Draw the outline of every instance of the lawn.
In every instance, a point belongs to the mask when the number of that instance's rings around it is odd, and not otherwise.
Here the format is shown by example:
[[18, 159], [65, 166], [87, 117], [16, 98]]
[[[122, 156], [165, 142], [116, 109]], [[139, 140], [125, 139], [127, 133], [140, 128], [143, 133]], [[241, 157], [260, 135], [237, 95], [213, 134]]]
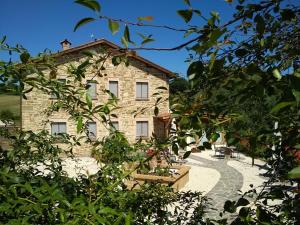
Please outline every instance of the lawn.
[[5, 110], [9, 110], [13, 112], [15, 116], [20, 116], [20, 96], [16, 95], [14, 95], [0, 94], [0, 111]]

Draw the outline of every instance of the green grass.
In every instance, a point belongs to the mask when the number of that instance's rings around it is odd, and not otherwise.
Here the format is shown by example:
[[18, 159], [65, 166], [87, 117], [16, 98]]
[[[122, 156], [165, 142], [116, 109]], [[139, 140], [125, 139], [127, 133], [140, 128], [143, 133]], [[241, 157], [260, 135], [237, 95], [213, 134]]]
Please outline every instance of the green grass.
[[20, 116], [20, 96], [16, 95], [0, 94], [0, 111], [5, 110], [9, 110], [13, 112], [15, 116]]

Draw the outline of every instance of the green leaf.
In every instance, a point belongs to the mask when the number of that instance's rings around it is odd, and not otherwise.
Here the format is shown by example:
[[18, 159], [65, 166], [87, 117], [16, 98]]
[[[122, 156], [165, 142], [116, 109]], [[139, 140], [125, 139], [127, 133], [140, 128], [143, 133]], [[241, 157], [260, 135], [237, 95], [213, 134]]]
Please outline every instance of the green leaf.
[[248, 50], [244, 49], [238, 49], [235, 51], [235, 55], [238, 57], [242, 57], [248, 54]]
[[288, 177], [291, 179], [300, 179], [300, 166], [299, 166], [295, 168], [294, 168], [290, 171], [288, 173]]
[[193, 14], [193, 10], [189, 9], [187, 10], [178, 10], [177, 13], [179, 15], [183, 18], [186, 23], [188, 23], [192, 18]]
[[213, 133], [211, 136], [211, 141], [213, 142], [217, 141], [217, 140], [220, 136], [220, 134], [218, 133]]
[[294, 146], [294, 148], [299, 149], [300, 149], [300, 144], [298, 144]]
[[211, 143], [207, 142], [203, 142], [203, 145], [205, 149], [211, 149]]
[[160, 86], [155, 89], [159, 90], [168, 90], [168, 88], [164, 86]]
[[77, 132], [78, 134], [81, 130], [84, 124], [83, 123], [83, 118], [81, 115], [77, 120]]
[[256, 23], [256, 31], [260, 34], [258, 35], [263, 35], [263, 34], [265, 30], [265, 22], [262, 16], [258, 15], [254, 18], [254, 20]]
[[128, 42], [124, 36], [121, 38], [122, 45], [123, 44], [127, 49], [128, 47]]
[[281, 80], [282, 76], [278, 69], [274, 69], [272, 72], [274, 77], [278, 79], [276, 80]]
[[126, 47], [127, 48], [128, 48], [128, 44], [133, 42], [131, 41], [130, 36], [130, 32], [128, 26], [126, 25], [125, 27], [123, 36], [121, 40], [122, 42]]
[[83, 25], [84, 25], [90, 22], [95, 21], [95, 19], [90, 17], [86, 17], [88, 18], [84, 18], [79, 21], [75, 26], [73, 31], [75, 32], [77, 29]]
[[125, 225], [130, 225], [132, 220], [132, 214], [130, 211], [127, 216], [125, 218]]
[[130, 37], [129, 27], [126, 25], [124, 31], [124, 38], [129, 42], [131, 42]]
[[189, 80], [192, 80], [199, 77], [201, 74], [202, 76], [202, 74], [204, 70], [204, 66], [202, 62], [201, 61], [198, 61], [191, 63], [187, 71], [187, 75]]
[[178, 152], [179, 148], [177, 144], [175, 143], [174, 142], [172, 146], [172, 150], [176, 156], [177, 154], [178, 156]]
[[210, 35], [210, 41], [212, 42], [216, 42], [218, 39], [219, 38], [223, 35], [226, 30], [224, 29], [225, 30], [221, 30], [218, 28], [219, 29], [215, 29], [210, 33], [209, 37]]
[[88, 92], [86, 95], [86, 101], [89, 108], [90, 110], [92, 107], [92, 99], [90, 94]]
[[75, 3], [82, 5], [95, 11], [100, 12], [101, 8], [100, 4], [95, 0], [76, 0]]
[[191, 151], [188, 151], [184, 153], [183, 158], [185, 159], [189, 157], [191, 153]]
[[108, 23], [109, 28], [113, 35], [119, 31], [119, 23], [114, 21], [110, 19], [109, 18]]
[[236, 201], [233, 201], [227, 200], [224, 205], [224, 211], [231, 212], [229, 213], [234, 213], [236, 211], [235, 202]]
[[25, 64], [26, 63], [27, 63], [30, 57], [30, 54], [27, 52], [23, 52], [20, 56], [20, 58], [21, 62]]
[[156, 106], [154, 110], [154, 113], [156, 117], [159, 113], [159, 108]]
[[236, 202], [236, 207], [243, 206], [245, 206], [251, 203], [246, 199], [242, 197], [243, 198], [238, 199], [237, 204]]
[[146, 36], [140, 33], [137, 34], [143, 39], [143, 40], [141, 44], [142, 45], [143, 45], [150, 42], [154, 41], [154, 39], [150, 38], [153, 36], [151, 35]]
[[242, 207], [239, 211], [239, 215], [240, 217], [245, 218], [249, 215], [249, 210], [250, 212], [249, 207]]
[[292, 9], [283, 9], [280, 13], [282, 17], [282, 20], [285, 21], [289, 21], [297, 17], [295, 13]]
[[299, 104], [300, 102], [300, 91], [298, 91], [294, 89], [293, 88], [292, 92], [296, 100], [297, 104]]
[[278, 111], [288, 106], [290, 106], [294, 104], [294, 102], [281, 102], [276, 105], [271, 109], [271, 113], [277, 112]]

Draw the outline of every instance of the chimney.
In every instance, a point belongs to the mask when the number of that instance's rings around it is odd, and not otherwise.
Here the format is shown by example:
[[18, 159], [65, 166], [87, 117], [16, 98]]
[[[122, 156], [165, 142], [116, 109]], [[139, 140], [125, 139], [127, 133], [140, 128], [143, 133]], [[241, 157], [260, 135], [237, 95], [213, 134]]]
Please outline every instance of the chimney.
[[72, 42], [70, 42], [66, 39], [60, 42], [60, 43], [62, 47], [63, 51], [64, 50], [70, 49], [71, 43]]

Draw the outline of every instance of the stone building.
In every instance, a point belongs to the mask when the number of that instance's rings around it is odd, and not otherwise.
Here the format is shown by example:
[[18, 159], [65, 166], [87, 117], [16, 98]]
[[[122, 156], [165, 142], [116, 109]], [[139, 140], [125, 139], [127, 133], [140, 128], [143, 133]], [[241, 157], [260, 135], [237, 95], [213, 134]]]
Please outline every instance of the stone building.
[[[158, 97], [152, 95], [158, 91], [157, 87], [164, 87], [167, 89], [161, 95], [163, 99], [167, 99], [169, 94], [169, 79], [176, 77], [172, 72], [134, 53], [128, 55], [129, 65], [122, 63], [117, 66], [112, 65], [111, 55], [105, 63], [105, 72], [106, 76], [101, 77], [97, 76], [90, 70], [87, 70], [84, 82], [90, 82], [89, 90], [92, 97], [93, 104], [97, 104], [108, 101], [109, 95], [102, 90], [110, 90], [118, 99], [118, 106], [121, 107], [114, 112], [117, 116], [113, 121], [113, 126], [125, 134], [132, 143], [139, 138], [148, 138], [154, 133], [159, 136], [166, 136], [167, 129], [166, 118], [169, 112], [169, 105], [168, 101], [164, 101], [158, 106], [159, 110], [159, 114], [155, 116], [153, 107]], [[22, 100], [21, 108], [22, 118], [22, 129], [36, 132], [45, 129], [53, 134], [58, 133], [67, 133], [72, 135], [76, 135], [76, 125], [66, 112], [62, 111], [56, 112], [48, 116], [44, 112], [50, 104], [56, 101], [55, 97], [35, 89], [27, 95], [27, 100]], [[86, 57], [83, 53], [83, 51], [103, 48], [114, 53], [119, 52], [120, 47], [106, 40], [102, 39], [72, 48], [67, 40], [61, 42], [63, 50], [55, 55], [58, 63], [58, 69], [56, 79], [65, 82], [70, 78], [66, 74], [66, 65], [74, 64], [78, 64]], [[88, 124], [89, 133], [97, 138], [101, 138], [108, 134], [108, 130], [99, 121], [89, 121]], [[79, 155], [91, 155], [87, 149], [83, 146], [74, 151]], [[133, 112], [143, 107], [150, 107], [150, 109], [141, 114], [134, 116]], [[95, 83], [89, 81], [95, 79]]]

